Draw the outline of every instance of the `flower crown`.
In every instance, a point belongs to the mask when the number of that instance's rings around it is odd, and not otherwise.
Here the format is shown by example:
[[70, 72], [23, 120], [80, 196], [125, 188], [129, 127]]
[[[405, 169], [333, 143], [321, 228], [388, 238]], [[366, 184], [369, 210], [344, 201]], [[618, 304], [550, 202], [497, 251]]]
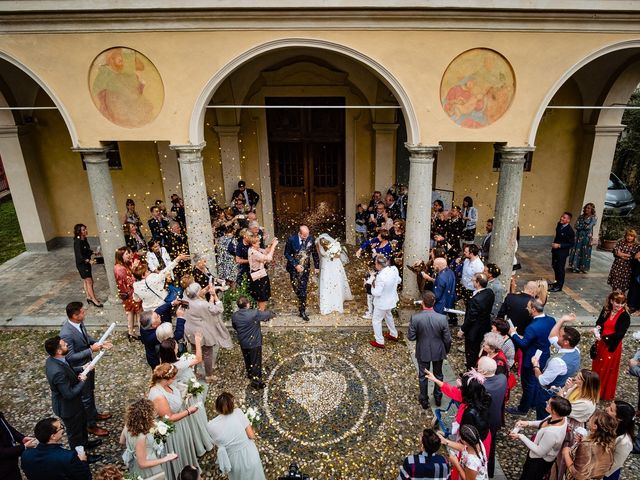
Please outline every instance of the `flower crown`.
[[469, 378], [470, 379], [475, 379], [479, 383], [483, 385], [486, 381], [486, 377], [481, 373], [474, 368], [473, 367], [467, 372], [462, 376]]

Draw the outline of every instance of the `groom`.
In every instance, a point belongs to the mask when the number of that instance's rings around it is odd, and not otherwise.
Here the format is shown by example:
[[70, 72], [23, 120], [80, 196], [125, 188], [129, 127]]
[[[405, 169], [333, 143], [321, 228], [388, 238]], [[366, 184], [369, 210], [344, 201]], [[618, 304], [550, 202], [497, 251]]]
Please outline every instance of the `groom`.
[[319, 265], [319, 257], [315, 245], [315, 241], [314, 237], [310, 235], [309, 228], [305, 225], [301, 225], [297, 234], [290, 236], [287, 241], [284, 252], [284, 255], [287, 260], [286, 270], [289, 272], [292, 286], [299, 302], [299, 316], [305, 321], [310, 321], [306, 312], [307, 290], [309, 275], [311, 267], [311, 257], [313, 257], [314, 270], [318, 271]]

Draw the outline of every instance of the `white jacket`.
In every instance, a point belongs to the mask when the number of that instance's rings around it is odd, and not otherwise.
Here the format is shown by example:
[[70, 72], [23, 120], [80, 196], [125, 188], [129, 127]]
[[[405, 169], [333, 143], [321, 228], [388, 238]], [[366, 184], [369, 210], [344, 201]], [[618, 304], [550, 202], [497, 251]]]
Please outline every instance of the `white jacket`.
[[373, 298], [373, 303], [374, 307], [384, 310], [389, 310], [395, 308], [399, 299], [397, 291], [397, 287], [401, 282], [398, 270], [395, 266], [387, 266], [378, 272], [371, 291]]
[[138, 301], [142, 301], [142, 305], [143, 311], [153, 310], [165, 303], [164, 300], [168, 293], [165, 289], [165, 282], [168, 275], [172, 273], [173, 269], [177, 265], [177, 261], [172, 261], [167, 264], [166, 268], [159, 272], [155, 273], [150, 273], [145, 279], [134, 282], [133, 286], [134, 294], [134, 300]]
[[[148, 251], [146, 255], [147, 263], [149, 271], [153, 272], [157, 271], [159, 267], [159, 263], [156, 255], [152, 251]], [[165, 247], [161, 247], [161, 256], [166, 266], [171, 263], [171, 259]]]

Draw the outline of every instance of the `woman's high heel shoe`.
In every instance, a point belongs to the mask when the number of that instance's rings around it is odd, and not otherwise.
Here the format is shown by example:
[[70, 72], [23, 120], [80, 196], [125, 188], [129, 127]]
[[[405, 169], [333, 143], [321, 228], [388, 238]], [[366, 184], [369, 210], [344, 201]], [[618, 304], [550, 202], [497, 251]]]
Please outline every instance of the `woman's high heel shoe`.
[[96, 303], [90, 299], [87, 298], [87, 303], [91, 304], [96, 307], [101, 308], [103, 308], [103, 304], [97, 303]]

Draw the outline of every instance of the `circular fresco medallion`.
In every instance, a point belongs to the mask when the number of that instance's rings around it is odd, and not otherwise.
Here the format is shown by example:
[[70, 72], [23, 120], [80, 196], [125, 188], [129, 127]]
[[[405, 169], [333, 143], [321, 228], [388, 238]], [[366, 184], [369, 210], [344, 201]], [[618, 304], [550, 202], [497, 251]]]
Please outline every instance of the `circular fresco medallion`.
[[508, 109], [513, 99], [515, 92], [515, 76], [512, 68], [508, 61], [500, 54], [492, 50], [483, 48], [475, 48], [462, 53], [449, 64], [443, 76], [440, 88], [441, 104], [446, 114], [457, 124], [465, 128], [481, 128], [490, 125], [499, 119]]
[[267, 424], [260, 428], [262, 438], [269, 440], [282, 452], [298, 446], [330, 449], [335, 446], [340, 449], [356, 447], [359, 442], [374, 436], [386, 418], [387, 404], [383, 381], [372, 367], [362, 363], [363, 358], [349, 359], [333, 353], [313, 350], [299, 353], [281, 361], [271, 368], [263, 398], [263, 406]]
[[96, 107], [104, 117], [116, 125], [127, 128], [134, 128], [143, 126], [154, 120], [161, 110], [164, 99], [164, 89], [159, 72], [147, 57], [135, 50], [124, 47], [115, 47], [104, 51], [97, 56], [92, 63], [89, 73], [89, 88], [92, 99]]

